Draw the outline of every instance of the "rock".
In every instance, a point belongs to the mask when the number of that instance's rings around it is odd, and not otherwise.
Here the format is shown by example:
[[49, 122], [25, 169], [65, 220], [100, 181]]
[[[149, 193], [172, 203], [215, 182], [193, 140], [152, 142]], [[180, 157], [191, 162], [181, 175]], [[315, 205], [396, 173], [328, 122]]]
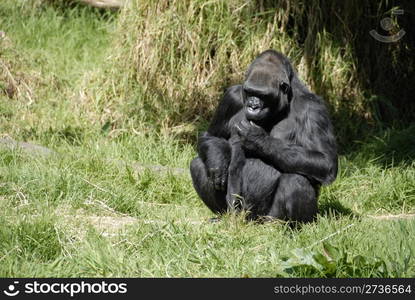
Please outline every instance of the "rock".
[[111, 8], [113, 9], [120, 8], [124, 5], [126, 1], [124, 0], [80, 0], [83, 2], [91, 6], [99, 8]]
[[0, 149], [6, 149], [10, 150], [19, 149], [25, 152], [30, 154], [44, 156], [48, 156], [57, 153], [43, 146], [38, 145], [26, 142], [18, 142], [11, 138], [7, 137], [5, 138], [0, 138]]

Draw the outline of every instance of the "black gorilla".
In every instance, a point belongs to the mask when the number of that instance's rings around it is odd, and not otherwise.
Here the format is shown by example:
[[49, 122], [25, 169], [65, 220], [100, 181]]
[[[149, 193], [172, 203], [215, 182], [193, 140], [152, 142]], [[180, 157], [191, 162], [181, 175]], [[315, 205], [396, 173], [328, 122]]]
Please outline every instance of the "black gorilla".
[[198, 195], [213, 212], [221, 214], [229, 210], [246, 210], [251, 219], [264, 216], [293, 221], [308, 222], [315, 218], [317, 211], [317, 201], [320, 185], [333, 182], [337, 174], [337, 148], [331, 122], [323, 100], [308, 90], [295, 73], [288, 59], [282, 54], [272, 50], [267, 50], [258, 56], [249, 67], [244, 84], [233, 86], [227, 89], [218, 107], [207, 131], [201, 134], [198, 143], [198, 157], [193, 160], [190, 167], [193, 183]]

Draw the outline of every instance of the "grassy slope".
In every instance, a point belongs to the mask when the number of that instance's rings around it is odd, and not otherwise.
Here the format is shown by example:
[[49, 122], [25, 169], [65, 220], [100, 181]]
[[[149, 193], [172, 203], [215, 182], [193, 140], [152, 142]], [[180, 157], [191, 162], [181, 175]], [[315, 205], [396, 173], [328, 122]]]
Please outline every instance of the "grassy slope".
[[[195, 153], [193, 146], [179, 141], [171, 134], [159, 134], [129, 128], [118, 130], [111, 129], [82, 111], [82, 88], [86, 77], [105, 64], [113, 23], [111, 18], [99, 16], [87, 9], [72, 10], [65, 15], [53, 9], [47, 9], [35, 16], [28, 12], [23, 13], [12, 5], [13, 1], [1, 1], [0, 6], [0, 30], [4, 30], [13, 43], [13, 52], [7, 52], [3, 58], [16, 60], [16, 68], [25, 72], [28, 82], [34, 82], [32, 102], [23, 97], [13, 100], [0, 93], [0, 134], [44, 144], [55, 150], [58, 154], [49, 158], [34, 157], [18, 151], [0, 150], [0, 276], [231, 276], [379, 276], [414, 276], [415, 242], [407, 237], [415, 235], [414, 219], [380, 220], [370, 216], [415, 213], [415, 167], [410, 158], [414, 156], [414, 144], [410, 142], [415, 132], [414, 125], [405, 130], [387, 131], [364, 143], [355, 143], [348, 155], [341, 157], [339, 179], [332, 185], [322, 190], [319, 221], [294, 231], [283, 224], [271, 223], [261, 225], [242, 222], [242, 218], [227, 216], [221, 223], [211, 224], [204, 222], [212, 215], [197, 198], [188, 175], [158, 174], [150, 171], [140, 172], [131, 166], [137, 162], [186, 168]], [[332, 235], [323, 247], [322, 240]]]

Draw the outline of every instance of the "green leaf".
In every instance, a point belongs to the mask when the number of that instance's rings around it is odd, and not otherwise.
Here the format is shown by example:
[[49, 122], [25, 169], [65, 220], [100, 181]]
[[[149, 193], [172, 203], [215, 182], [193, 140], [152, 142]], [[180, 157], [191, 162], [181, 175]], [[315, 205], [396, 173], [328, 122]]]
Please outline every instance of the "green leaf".
[[296, 267], [301, 266], [308, 266], [314, 268], [318, 270], [322, 270], [323, 266], [316, 261], [314, 257], [315, 254], [308, 250], [301, 248], [296, 248], [291, 251], [291, 257], [287, 260], [282, 262], [281, 265], [284, 269], [285, 270]]
[[356, 255], [358, 256], [353, 257], [352, 261], [354, 266], [355, 264], [358, 267], [362, 267], [368, 264], [368, 262], [366, 258], [360, 255]]
[[323, 242], [323, 250], [325, 255], [331, 259], [334, 259], [339, 257], [340, 255], [341, 257], [339, 249], [326, 242]]
[[104, 133], [108, 133], [110, 129], [112, 124], [111, 124], [110, 120], [107, 120], [105, 124], [102, 126], [101, 131]]

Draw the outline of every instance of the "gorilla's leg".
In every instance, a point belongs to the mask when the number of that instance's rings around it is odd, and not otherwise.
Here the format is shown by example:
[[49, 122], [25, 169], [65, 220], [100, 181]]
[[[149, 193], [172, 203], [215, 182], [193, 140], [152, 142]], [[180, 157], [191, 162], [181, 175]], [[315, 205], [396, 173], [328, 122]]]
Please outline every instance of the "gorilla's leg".
[[227, 192], [226, 199], [228, 207], [232, 210], [237, 211], [244, 207], [238, 204], [243, 204], [241, 197], [242, 193], [243, 171], [246, 160], [239, 136], [235, 135], [229, 141], [231, 149], [231, 160], [229, 166], [228, 173]]
[[260, 216], [264, 216], [267, 214], [272, 203], [273, 198], [277, 185], [278, 179], [282, 174], [274, 168], [259, 159], [249, 158], [245, 162], [242, 172], [242, 190], [243, 208], [248, 211], [248, 215], [249, 219], [254, 219]]
[[273, 202], [268, 213], [268, 216], [280, 219], [301, 222], [310, 222], [315, 219], [317, 212], [317, 199], [318, 193], [317, 188], [314, 188], [308, 179], [303, 176], [295, 174], [282, 174], [279, 179]]
[[227, 208], [226, 199], [226, 191], [220, 191], [215, 189], [212, 182], [208, 179], [206, 167], [202, 160], [198, 156], [191, 162], [190, 169], [191, 175], [194, 187], [197, 193], [202, 200], [214, 213], [218, 213], [220, 214], [226, 212]]

